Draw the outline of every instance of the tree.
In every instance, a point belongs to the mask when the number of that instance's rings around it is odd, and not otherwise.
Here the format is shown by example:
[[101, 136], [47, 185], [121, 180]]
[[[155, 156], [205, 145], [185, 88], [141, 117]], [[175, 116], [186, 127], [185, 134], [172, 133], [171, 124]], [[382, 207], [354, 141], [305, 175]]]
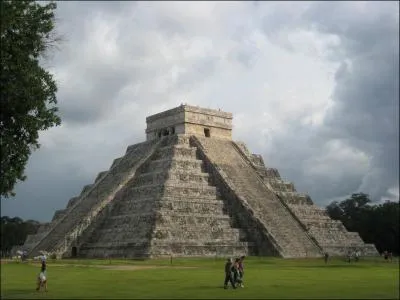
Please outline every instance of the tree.
[[39, 131], [48, 129], [54, 126], [60, 125], [61, 121], [57, 113], [57, 101], [56, 97], [57, 87], [52, 75], [40, 65], [40, 59], [44, 57], [47, 51], [59, 41], [54, 32], [56, 3], [51, 2], [45, 5], [41, 5], [34, 1], [3, 1], [1, 3], [1, 87], [0, 135], [1, 163], [0, 174], [1, 178], [0, 187], [0, 195], [5, 197], [14, 196], [14, 186], [18, 180], [22, 181], [26, 179], [24, 173], [27, 162], [32, 151], [39, 148], [38, 137]]
[[358, 232], [363, 240], [368, 243], [373, 243], [380, 252], [387, 250], [398, 254], [400, 253], [399, 244], [399, 202], [394, 202], [386, 201], [385, 203], [377, 205], [370, 205], [371, 201], [367, 194], [360, 193], [354, 194], [349, 198], [341, 202], [333, 202], [327, 206], [327, 212], [332, 219], [339, 220], [343, 223], [347, 230]]
[[7, 216], [3, 216], [0, 220], [1, 220], [1, 249], [2, 253], [9, 253], [13, 246], [22, 246], [26, 239], [29, 234], [35, 234], [38, 230], [41, 224], [37, 221], [31, 220], [24, 221], [18, 217], [11, 218]]

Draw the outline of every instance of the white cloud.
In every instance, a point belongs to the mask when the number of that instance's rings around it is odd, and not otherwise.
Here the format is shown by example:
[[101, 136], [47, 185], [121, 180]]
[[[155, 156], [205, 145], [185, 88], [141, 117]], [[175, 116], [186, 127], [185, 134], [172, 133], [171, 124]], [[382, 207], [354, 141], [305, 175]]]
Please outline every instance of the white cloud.
[[[100, 172], [108, 168], [114, 158], [123, 155], [127, 146], [145, 140], [145, 116], [185, 103], [231, 111], [234, 115], [234, 139], [245, 141], [253, 152], [263, 154], [268, 166], [277, 167], [285, 179], [293, 181], [300, 191], [308, 191], [317, 203], [324, 204], [331, 199], [350, 194], [371, 184], [365, 174], [370, 174], [380, 190], [395, 193], [379, 180], [379, 174], [388, 170], [372, 162], [373, 143], [365, 140], [363, 135], [343, 128], [332, 121], [338, 119], [337, 107], [347, 107], [351, 101], [346, 94], [350, 89], [362, 90], [357, 82], [363, 79], [356, 74], [369, 74], [369, 69], [362, 70], [366, 58], [377, 59], [374, 51], [349, 56], [363, 39], [385, 38], [374, 26], [385, 22], [379, 17], [388, 13], [398, 25], [398, 16], [393, 16], [390, 5], [378, 9], [373, 5], [361, 3], [270, 2], [120, 2], [110, 5], [106, 2], [79, 3], [71, 2], [59, 2], [60, 31], [65, 34], [66, 40], [52, 62], [52, 69], [59, 84], [58, 98], [63, 125], [40, 134], [41, 149], [32, 156], [27, 168], [28, 181], [18, 185], [16, 198], [2, 205], [3, 214], [18, 214], [25, 218], [51, 219], [54, 207], [61, 208]], [[343, 124], [363, 124], [370, 116], [351, 115], [348, 109], [342, 113], [349, 118]], [[29, 202], [31, 193], [41, 205], [52, 201], [51, 210], [34, 210]], [[338, 102], [337, 95], [346, 95], [346, 99]], [[337, 71], [347, 61], [348, 68]], [[382, 47], [388, 43], [387, 39], [382, 41]], [[359, 28], [366, 28], [358, 36]], [[372, 131], [368, 126], [363, 133]], [[26, 204], [27, 210], [18, 209]], [[45, 190], [51, 184], [52, 190]]]

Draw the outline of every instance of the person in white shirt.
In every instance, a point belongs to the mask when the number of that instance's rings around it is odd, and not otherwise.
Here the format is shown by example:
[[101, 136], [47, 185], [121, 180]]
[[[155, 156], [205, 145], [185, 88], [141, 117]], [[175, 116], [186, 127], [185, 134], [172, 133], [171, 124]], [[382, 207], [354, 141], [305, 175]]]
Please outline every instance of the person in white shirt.
[[37, 286], [36, 290], [38, 291], [43, 290], [47, 292], [47, 280], [46, 275], [44, 270], [42, 270], [39, 274], [39, 275], [37, 279]]

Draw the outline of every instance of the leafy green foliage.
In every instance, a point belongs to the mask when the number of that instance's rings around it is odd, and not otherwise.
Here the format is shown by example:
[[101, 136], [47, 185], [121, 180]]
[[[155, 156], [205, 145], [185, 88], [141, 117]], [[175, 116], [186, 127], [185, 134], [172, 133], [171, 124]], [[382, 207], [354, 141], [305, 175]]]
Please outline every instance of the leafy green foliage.
[[61, 119], [57, 116], [56, 97], [57, 87], [52, 75], [40, 66], [40, 58], [44, 56], [49, 48], [57, 42], [57, 38], [54, 38], [54, 12], [56, 8], [56, 3], [41, 5], [34, 1], [1, 1], [1, 104], [0, 119], [1, 173], [0, 192], [1, 196], [8, 197], [14, 195], [13, 190], [17, 180], [25, 180], [24, 170], [32, 150], [39, 149], [38, 137], [41, 130], [45, 130], [61, 123]]
[[17, 217], [12, 218], [5, 216], [1, 217], [1, 251], [4, 253], [11, 251], [12, 247], [16, 245], [23, 245], [27, 237], [27, 235], [36, 233], [40, 225], [40, 223], [36, 221], [30, 220], [24, 221]]
[[394, 202], [386, 201], [385, 203], [377, 205], [371, 205], [371, 201], [367, 194], [360, 193], [354, 194], [349, 198], [341, 202], [333, 202], [327, 206], [327, 211], [331, 218], [342, 221], [345, 227], [350, 231], [355, 231], [359, 233], [362, 239], [366, 242], [375, 244], [379, 252], [387, 251], [391, 251], [396, 254], [400, 254], [399, 245], [399, 202]]

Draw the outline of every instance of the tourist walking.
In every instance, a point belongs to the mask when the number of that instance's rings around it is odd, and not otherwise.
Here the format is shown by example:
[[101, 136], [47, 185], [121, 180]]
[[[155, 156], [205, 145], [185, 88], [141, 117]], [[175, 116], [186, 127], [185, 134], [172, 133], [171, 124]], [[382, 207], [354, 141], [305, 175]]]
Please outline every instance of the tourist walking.
[[358, 262], [360, 258], [361, 254], [362, 253], [358, 250], [356, 250], [354, 255], [355, 257], [355, 261]]
[[329, 256], [328, 252], [325, 252], [324, 254], [324, 258], [325, 264], [327, 264], [329, 257]]
[[234, 263], [232, 267], [233, 279], [234, 283], [238, 285], [235, 286], [242, 286], [242, 280], [240, 275], [239, 266], [240, 258], [236, 258]]
[[225, 276], [224, 285], [224, 289], [227, 289], [228, 287], [228, 283], [230, 282], [233, 288], [236, 289], [235, 283], [233, 279], [232, 273], [232, 269], [233, 265], [232, 260], [233, 259], [229, 258], [226, 263], [225, 266]]
[[238, 268], [239, 274], [241, 281], [240, 285], [243, 289], [244, 285], [243, 283], [244, 271], [244, 262], [245, 256], [241, 256], [238, 264]]
[[349, 264], [351, 261], [352, 254], [350, 250], [349, 250], [347, 254], [347, 260]]
[[389, 252], [388, 251], [384, 251], [383, 256], [384, 254], [384, 260], [387, 261], [388, 261], [389, 256]]
[[47, 282], [46, 269], [46, 265], [42, 263], [41, 269], [37, 279], [37, 286], [36, 291], [39, 291], [44, 289], [47, 293]]
[[388, 258], [391, 263], [393, 260], [393, 253], [391, 252], [388, 253]]

